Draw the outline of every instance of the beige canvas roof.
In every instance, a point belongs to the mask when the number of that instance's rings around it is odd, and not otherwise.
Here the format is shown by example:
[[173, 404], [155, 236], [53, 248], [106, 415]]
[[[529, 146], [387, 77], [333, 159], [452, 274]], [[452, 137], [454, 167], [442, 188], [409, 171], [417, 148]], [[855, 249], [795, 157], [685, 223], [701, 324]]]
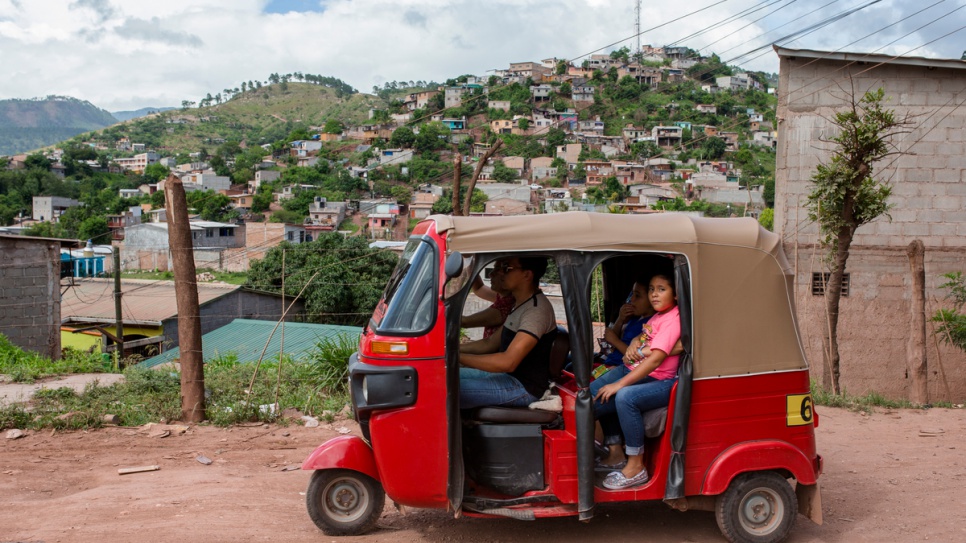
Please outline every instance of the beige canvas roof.
[[496, 217], [477, 217], [431, 216], [440, 234], [446, 236], [446, 250], [470, 254], [480, 253], [574, 251], [587, 252], [652, 252], [681, 254], [687, 257], [691, 272], [694, 342], [694, 375], [695, 379], [803, 369], [807, 367], [799, 336], [794, 307], [792, 271], [782, 250], [780, 237], [764, 229], [752, 218], [722, 219], [698, 218], [683, 214], [630, 215], [568, 212], [554, 214]]

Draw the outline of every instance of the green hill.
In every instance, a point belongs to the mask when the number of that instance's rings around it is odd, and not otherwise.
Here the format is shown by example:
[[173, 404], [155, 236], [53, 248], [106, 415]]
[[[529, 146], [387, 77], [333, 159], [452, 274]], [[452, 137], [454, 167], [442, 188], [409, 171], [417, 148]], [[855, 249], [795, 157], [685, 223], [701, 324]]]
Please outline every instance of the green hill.
[[92, 134], [83, 134], [82, 137], [110, 145], [124, 137], [167, 155], [194, 152], [203, 147], [210, 148], [224, 141], [236, 141], [251, 145], [271, 143], [283, 138], [297, 128], [324, 125], [327, 120], [334, 119], [350, 124], [361, 124], [366, 122], [370, 108], [384, 108], [386, 103], [376, 96], [353, 93], [338, 97], [335, 89], [309, 83], [288, 82], [266, 86], [234, 95], [231, 99], [211, 106], [179, 108], [131, 120]]
[[0, 155], [10, 155], [28, 151], [56, 143], [80, 133], [105, 127], [118, 122], [110, 113], [93, 105], [89, 102], [69, 97], [49, 96], [45, 98], [0, 100]]

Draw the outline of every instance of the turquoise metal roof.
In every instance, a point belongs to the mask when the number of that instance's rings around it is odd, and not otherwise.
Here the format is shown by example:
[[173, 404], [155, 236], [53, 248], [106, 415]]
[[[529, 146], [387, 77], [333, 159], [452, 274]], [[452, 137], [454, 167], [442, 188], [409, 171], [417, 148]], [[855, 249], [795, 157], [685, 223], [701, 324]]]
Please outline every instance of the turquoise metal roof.
[[[235, 355], [239, 363], [256, 362], [259, 358], [269, 337], [277, 323], [273, 321], [242, 319], [236, 319], [230, 323], [202, 336], [203, 359], [207, 361], [217, 357], [231, 354]], [[297, 360], [302, 359], [312, 351], [319, 340], [327, 338], [335, 339], [342, 334], [354, 341], [359, 337], [362, 331], [361, 327], [286, 322], [284, 325], [285, 355]], [[138, 364], [139, 367], [151, 368], [164, 363], [174, 361], [180, 358], [180, 348], [174, 348], [159, 355], [145, 360]], [[282, 325], [278, 326], [265, 353], [264, 360], [277, 359], [281, 345]]]

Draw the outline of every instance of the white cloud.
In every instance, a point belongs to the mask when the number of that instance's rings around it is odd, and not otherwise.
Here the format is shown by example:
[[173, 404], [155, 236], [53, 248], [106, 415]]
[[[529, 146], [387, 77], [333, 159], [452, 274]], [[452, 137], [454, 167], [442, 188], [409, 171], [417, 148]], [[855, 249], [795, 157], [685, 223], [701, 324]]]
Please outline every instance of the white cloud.
[[[586, 55], [612, 43], [635, 46], [633, 3], [619, 0], [325, 0], [323, 12], [264, 14], [268, 0], [167, 0], [163, 2], [122, 2], [118, 0], [51, 0], [47, 2], [0, 1], [0, 61], [9, 77], [0, 80], [0, 98], [69, 94], [111, 110], [180, 104], [249, 80], [265, 80], [270, 73], [306, 72], [339, 77], [364, 92], [389, 80], [442, 80], [466, 73], [482, 74], [511, 62]], [[682, 43], [697, 50], [718, 40], [707, 52], [733, 49], [721, 57], [729, 59], [844, 9], [861, 5], [861, 0], [833, 4], [808, 16], [829, 0], [799, 0], [756, 22], [770, 9], [758, 11]], [[894, 0], [884, 0], [857, 15], [787, 44], [791, 47], [834, 50], [928, 5]], [[916, 32], [917, 28], [961, 5], [965, 0], [949, 1], [848, 48], [852, 51], [872, 51], [905, 34], [913, 33], [882, 52], [901, 53], [957, 28], [966, 9]], [[719, 5], [647, 33], [640, 43], [658, 45], [672, 43], [758, 4], [758, 0], [738, 0]], [[641, 26], [645, 30], [716, 2], [703, 0], [701, 5], [644, 3]], [[955, 35], [916, 51], [914, 55], [960, 58], [962, 35]], [[748, 63], [747, 68], [777, 71], [775, 54], [769, 51]]]

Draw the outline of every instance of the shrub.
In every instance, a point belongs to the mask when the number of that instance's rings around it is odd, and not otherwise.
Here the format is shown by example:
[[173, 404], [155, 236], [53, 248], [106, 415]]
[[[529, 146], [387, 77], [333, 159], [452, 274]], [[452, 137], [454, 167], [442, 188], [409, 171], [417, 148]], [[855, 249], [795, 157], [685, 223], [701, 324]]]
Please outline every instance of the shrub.
[[963, 307], [966, 302], [966, 279], [961, 272], [951, 272], [943, 275], [948, 281], [939, 287], [948, 290], [945, 299], [953, 304], [953, 309], [939, 309], [931, 320], [937, 323], [936, 332], [943, 341], [960, 349], [966, 351], [966, 315], [961, 313]]

